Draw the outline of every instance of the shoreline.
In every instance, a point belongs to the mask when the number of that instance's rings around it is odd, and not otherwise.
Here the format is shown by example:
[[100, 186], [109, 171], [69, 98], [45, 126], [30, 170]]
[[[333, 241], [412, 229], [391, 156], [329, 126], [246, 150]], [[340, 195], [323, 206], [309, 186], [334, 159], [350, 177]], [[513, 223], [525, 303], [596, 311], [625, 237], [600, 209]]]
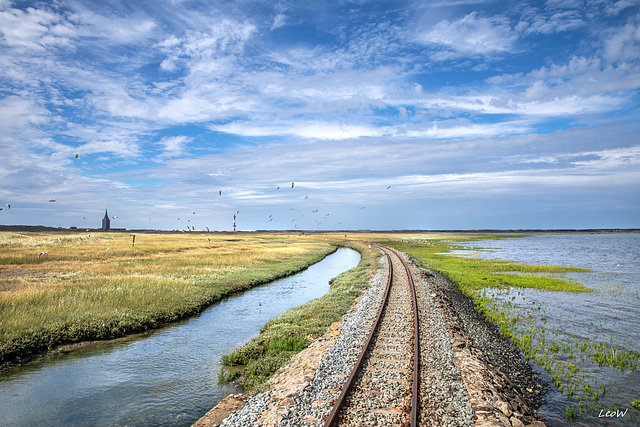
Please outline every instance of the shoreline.
[[103, 343], [107, 344], [122, 339], [126, 339], [164, 328], [178, 322], [200, 314], [206, 309], [230, 296], [241, 293], [258, 286], [294, 275], [321, 261], [328, 256], [336, 252], [340, 245], [330, 244], [331, 248], [325, 253], [310, 259], [306, 262], [299, 265], [299, 269], [285, 271], [259, 280], [255, 280], [236, 286], [231, 293], [219, 293], [199, 302], [197, 306], [178, 314], [168, 315], [151, 318], [131, 328], [122, 328], [118, 334], [112, 335], [103, 340], [99, 338], [100, 331], [86, 332], [81, 340], [64, 340], [60, 342], [50, 342], [44, 345], [39, 342], [30, 346], [24, 346], [19, 349], [0, 354], [0, 373], [12, 367], [18, 366], [62, 352], [69, 351]]
[[[546, 425], [535, 412], [544, 401], [546, 387], [512, 343], [500, 335], [496, 328], [476, 312], [472, 301], [459, 290], [457, 286], [442, 274], [421, 268], [411, 259], [412, 269], [419, 272], [421, 286], [435, 314], [446, 327], [438, 333], [448, 338], [450, 346], [440, 351], [453, 353], [456, 366], [466, 389], [466, 395], [441, 402], [451, 408], [460, 408], [460, 418], [447, 414], [440, 415], [455, 425], [492, 425], [540, 427]], [[226, 408], [230, 414], [217, 423], [206, 420], [206, 416], [193, 425], [197, 427], [230, 426], [270, 426], [321, 425], [331, 408], [333, 399], [339, 394], [342, 378], [350, 367], [345, 358], [348, 349], [353, 348], [370, 323], [370, 308], [375, 306], [382, 288], [381, 280], [385, 271], [384, 267], [372, 278], [370, 286], [347, 314], [324, 335], [300, 353], [294, 356], [291, 361], [269, 380], [270, 390], [244, 399], [237, 409], [222, 402], [208, 414], [216, 412], [219, 420]]]

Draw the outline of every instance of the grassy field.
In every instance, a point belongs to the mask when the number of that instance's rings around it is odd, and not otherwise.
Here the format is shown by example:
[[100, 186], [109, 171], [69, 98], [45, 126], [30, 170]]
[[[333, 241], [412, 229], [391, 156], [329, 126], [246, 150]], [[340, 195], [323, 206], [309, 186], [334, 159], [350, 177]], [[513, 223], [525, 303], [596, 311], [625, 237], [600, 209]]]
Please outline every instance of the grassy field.
[[338, 245], [351, 248], [360, 252], [362, 257], [358, 266], [332, 279], [330, 283], [330, 290], [323, 296], [300, 306], [291, 309], [270, 321], [263, 327], [259, 336], [230, 354], [223, 356], [223, 364], [227, 367], [220, 374], [220, 381], [233, 381], [242, 387], [245, 392], [253, 394], [263, 391], [267, 388], [267, 380], [296, 353], [307, 347], [314, 339], [324, 334], [333, 322], [339, 321], [368, 286], [371, 278], [380, 266], [377, 260], [381, 255], [377, 250], [371, 249], [364, 242], [340, 241], [336, 234], [327, 234], [315, 238], [326, 238]]
[[[379, 267], [377, 251], [369, 248], [367, 242], [375, 242], [394, 247], [412, 255], [421, 266], [444, 273], [475, 301], [477, 308], [523, 351], [525, 355], [545, 368], [569, 394], [588, 383], [577, 377], [575, 366], [555, 359], [561, 343], [556, 343], [549, 337], [533, 340], [531, 331], [518, 329], [518, 319], [509, 315], [484, 292], [488, 289], [534, 288], [552, 291], [585, 292], [589, 290], [574, 282], [559, 279], [555, 273], [579, 272], [585, 269], [559, 266], [541, 266], [447, 255], [451, 250], [462, 249], [461, 242], [518, 236], [506, 234], [502, 235], [449, 233], [410, 234], [396, 233], [350, 233], [346, 241], [344, 234], [335, 233], [306, 235], [281, 233], [196, 234], [186, 233], [138, 234], [133, 246], [131, 233], [0, 232], [0, 359], [2, 363], [65, 343], [111, 338], [160, 326], [196, 313], [229, 294], [294, 273], [319, 260], [342, 245], [359, 251], [363, 258], [358, 266], [332, 280], [328, 294], [293, 309], [266, 323], [258, 337], [222, 359], [227, 368], [221, 372], [220, 380], [237, 382], [250, 394], [266, 389], [268, 378], [289, 360], [290, 356], [306, 347], [344, 314], [368, 286], [370, 278]], [[578, 343], [575, 347], [600, 363], [622, 367], [637, 363], [637, 355]], [[562, 376], [567, 378], [564, 385], [559, 381]]]
[[33, 353], [50, 349], [60, 344], [99, 339], [107, 339], [160, 326], [198, 312], [214, 302], [232, 293], [294, 273], [321, 259], [337, 249], [326, 241], [293, 234], [192, 234], [188, 233], [160, 234], [137, 234], [134, 247], [132, 233], [74, 233], [57, 232], [27, 233], [1, 232], [0, 237], [0, 363], [4, 364]]

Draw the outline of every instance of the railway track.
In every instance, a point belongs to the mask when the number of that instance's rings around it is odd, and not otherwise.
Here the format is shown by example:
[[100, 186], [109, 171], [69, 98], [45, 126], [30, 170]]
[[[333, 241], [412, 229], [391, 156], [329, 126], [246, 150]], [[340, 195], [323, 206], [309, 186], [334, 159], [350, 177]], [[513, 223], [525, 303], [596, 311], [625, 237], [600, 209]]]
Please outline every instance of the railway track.
[[419, 321], [415, 288], [409, 268], [398, 252], [389, 248], [379, 247], [386, 255], [389, 268], [386, 290], [374, 324], [352, 372], [343, 387], [340, 395], [325, 423], [325, 427], [338, 426], [366, 426], [370, 425], [401, 426], [417, 426], [418, 412], [419, 361], [420, 357]]

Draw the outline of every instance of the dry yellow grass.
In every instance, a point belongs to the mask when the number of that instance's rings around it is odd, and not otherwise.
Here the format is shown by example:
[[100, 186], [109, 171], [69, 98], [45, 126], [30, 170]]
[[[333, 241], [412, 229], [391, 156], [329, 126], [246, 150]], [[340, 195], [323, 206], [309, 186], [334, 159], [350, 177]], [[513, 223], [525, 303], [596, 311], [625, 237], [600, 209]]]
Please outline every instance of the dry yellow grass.
[[[5, 233], [0, 234], [0, 362], [5, 362], [34, 351], [46, 349], [61, 343], [100, 338], [112, 338], [126, 333], [150, 328], [188, 316], [231, 293], [293, 273], [322, 258], [335, 249], [329, 242], [293, 234], [191, 234], [187, 233], [137, 234], [133, 247], [131, 233]], [[38, 259], [39, 252], [47, 253]]]

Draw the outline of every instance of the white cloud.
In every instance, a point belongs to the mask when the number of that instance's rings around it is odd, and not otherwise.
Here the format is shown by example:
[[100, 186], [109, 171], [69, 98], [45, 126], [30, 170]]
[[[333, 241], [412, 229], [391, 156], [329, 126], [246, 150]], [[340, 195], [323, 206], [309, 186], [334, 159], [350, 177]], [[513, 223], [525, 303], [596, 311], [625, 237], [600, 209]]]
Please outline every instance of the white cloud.
[[62, 17], [52, 12], [41, 9], [30, 8], [23, 10], [10, 8], [0, 11], [0, 30], [5, 45], [22, 50], [44, 52], [51, 47], [71, 46], [72, 40], [77, 34], [76, 28]]
[[162, 67], [167, 70], [173, 70], [179, 67], [184, 67], [192, 71], [206, 69], [203, 63], [211, 62], [230, 55], [240, 54], [245, 43], [257, 31], [254, 24], [239, 22], [228, 19], [223, 19], [210, 25], [208, 29], [201, 31], [190, 31], [182, 37], [170, 36], [155, 46], [165, 52], [167, 56], [162, 63]]
[[637, 0], [620, 0], [611, 5], [607, 5], [606, 9], [606, 13], [610, 15], [616, 15], [628, 8], [631, 7], [637, 6]]
[[161, 158], [170, 158], [179, 157], [184, 155], [187, 144], [194, 139], [183, 135], [177, 135], [179, 136], [168, 137], [162, 138], [159, 143], [165, 150], [157, 157]]
[[486, 79], [492, 88], [488, 90], [497, 95], [480, 97], [472, 102], [470, 107], [476, 106], [477, 110], [498, 113], [510, 110], [514, 113], [531, 114], [567, 115], [613, 111], [627, 104], [632, 98], [631, 92], [640, 88], [640, 69], [631, 64], [615, 67], [607, 64], [597, 57], [582, 57], [573, 56], [564, 64], [552, 64], [535, 69], [527, 73], [503, 74]]
[[1, 127], [5, 130], [23, 127], [31, 124], [36, 125], [45, 123], [48, 119], [50, 113], [45, 109], [36, 105], [26, 97], [21, 97], [13, 95], [4, 98], [0, 98], [0, 121]]
[[445, 19], [436, 24], [431, 30], [418, 35], [418, 39], [424, 43], [441, 46], [446, 50], [435, 55], [442, 59], [446, 57], [465, 56], [469, 55], [474, 56], [478, 55], [487, 56], [499, 53], [512, 51], [517, 38], [506, 18], [497, 16], [487, 18], [478, 16], [478, 12], [473, 12], [460, 19], [451, 21]]
[[[512, 114], [547, 117], [564, 116], [610, 111], [621, 105], [624, 100], [614, 96], [596, 95], [582, 97], [574, 95], [554, 96], [552, 92], [542, 90], [539, 86], [538, 90], [533, 89], [521, 97], [506, 94], [502, 96], [491, 96], [488, 90], [486, 94], [479, 95], [457, 96], [445, 98], [436, 98], [423, 101], [422, 106], [426, 108], [450, 108], [458, 111], [462, 110], [482, 114]], [[552, 96], [539, 97], [543, 94]]]
[[337, 140], [354, 139], [366, 136], [378, 136], [384, 134], [384, 129], [364, 125], [350, 124], [342, 124], [331, 122], [295, 122], [272, 125], [264, 124], [256, 124], [249, 122], [235, 122], [223, 125], [210, 125], [210, 129], [215, 131], [250, 137], [267, 136], [279, 136], [288, 135], [308, 139]]
[[640, 13], [631, 18], [627, 24], [622, 27], [612, 29], [605, 32], [604, 49], [604, 57], [611, 62], [616, 63], [628, 61], [634, 61], [640, 59]]
[[279, 28], [285, 25], [286, 21], [286, 15], [280, 13], [275, 16], [274, 19], [271, 29], [272, 30]]
[[434, 138], [439, 139], [464, 138], [486, 136], [495, 136], [519, 134], [530, 131], [530, 127], [523, 123], [513, 122], [515, 123], [503, 122], [502, 123], [486, 124], [473, 124], [458, 126], [441, 127], [436, 124], [429, 128], [417, 130], [407, 130], [406, 136], [412, 138]]

